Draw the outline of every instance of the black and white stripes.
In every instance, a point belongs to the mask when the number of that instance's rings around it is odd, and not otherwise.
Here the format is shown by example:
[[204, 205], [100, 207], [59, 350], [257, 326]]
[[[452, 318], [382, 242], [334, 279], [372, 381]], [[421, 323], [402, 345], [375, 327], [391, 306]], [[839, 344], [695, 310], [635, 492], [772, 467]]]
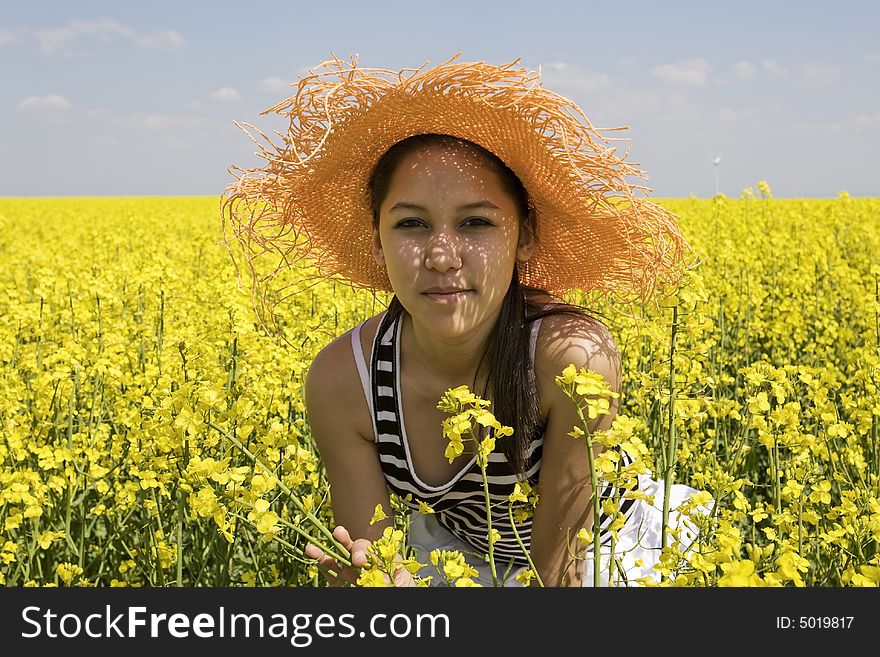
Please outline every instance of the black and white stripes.
[[[400, 343], [400, 317], [392, 323], [386, 314], [380, 323], [373, 345], [369, 372], [366, 366], [360, 344], [360, 324], [352, 333], [352, 345], [360, 376], [371, 412], [375, 437], [382, 467], [389, 489], [414, 509], [418, 509], [420, 500], [433, 509], [440, 525], [473, 547], [480, 555], [488, 553], [487, 517], [482, 475], [474, 457], [448, 482], [439, 486], [431, 486], [420, 480], [414, 468], [402, 415], [399, 363]], [[493, 548], [496, 558], [527, 564], [525, 555], [516, 540], [508, 514], [508, 498], [519, 478], [502, 452], [497, 450], [490, 454], [486, 472], [492, 517], [492, 526], [500, 535]], [[526, 478], [533, 485], [537, 483], [540, 470], [544, 427], [539, 427], [531, 442], [526, 463]], [[530, 547], [532, 520], [530, 515], [516, 523], [516, 530], [526, 549]], [[532, 363], [540, 319], [532, 325]], [[626, 514], [635, 500], [624, 500], [620, 510]], [[612, 535], [606, 529], [601, 535], [602, 544], [608, 542]], [[601, 516], [602, 529], [611, 523], [612, 518]], [[611, 496], [615, 490], [608, 484], [602, 494]], [[621, 452], [625, 464], [631, 461], [625, 452]]]

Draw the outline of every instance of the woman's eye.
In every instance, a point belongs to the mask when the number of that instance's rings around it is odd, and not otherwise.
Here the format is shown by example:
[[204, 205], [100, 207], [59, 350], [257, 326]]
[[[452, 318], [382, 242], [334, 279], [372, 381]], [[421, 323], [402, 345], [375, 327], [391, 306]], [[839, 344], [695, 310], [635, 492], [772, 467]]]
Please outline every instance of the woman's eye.
[[464, 225], [473, 226], [489, 226], [493, 225], [492, 222], [485, 218], [481, 217], [469, 217], [464, 223]]
[[397, 225], [397, 227], [401, 228], [418, 227], [424, 224], [418, 219], [410, 218], [412, 219], [405, 219], [400, 221]]

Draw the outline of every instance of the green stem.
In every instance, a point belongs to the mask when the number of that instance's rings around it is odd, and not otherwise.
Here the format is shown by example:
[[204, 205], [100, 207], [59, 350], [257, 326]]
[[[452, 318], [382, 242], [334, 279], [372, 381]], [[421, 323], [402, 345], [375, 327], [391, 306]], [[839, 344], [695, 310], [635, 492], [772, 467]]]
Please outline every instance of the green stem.
[[536, 567], [530, 555], [529, 550], [526, 549], [517, 529], [514, 521], [513, 514], [512, 504], [508, 504], [508, 514], [514, 534], [516, 540], [524, 554], [535, 577], [541, 587], [545, 586]]
[[596, 472], [591, 434], [580, 404], [575, 401], [575, 406], [579, 420], [583, 428], [585, 440], [588, 448], [588, 458], [593, 507], [593, 565], [594, 587], [600, 587], [601, 554], [600, 545], [601, 523], [599, 493], [599, 484]]
[[[310, 540], [315, 545], [329, 554], [335, 559], [344, 563], [342, 565], [351, 566], [351, 562], [334, 553], [325, 546], [314, 540], [311, 536], [295, 527], [291, 526], [292, 529]], [[301, 554], [301, 550], [289, 542], [277, 536], [273, 536], [272, 540], [289, 549], [293, 555]], [[240, 514], [232, 513], [233, 517], [243, 521], [248, 522], [246, 518]]]
[[491, 502], [489, 494], [487, 477], [485, 465], [478, 451], [477, 460], [480, 466], [483, 486], [487, 517], [489, 561], [494, 587], [498, 587], [498, 580], [494, 555], [494, 542], [492, 534], [492, 525]]
[[184, 504], [183, 492], [178, 490], [178, 511], [177, 534], [177, 562], [176, 583], [177, 587], [183, 587], [183, 532]]
[[[276, 479], [279, 488], [296, 507], [299, 512], [311, 522], [313, 526], [329, 540], [331, 544], [337, 548], [337, 552], [344, 554], [346, 550], [333, 536], [331, 531], [311, 512], [305, 509], [302, 503], [284, 483], [279, 478], [275, 477], [274, 470], [266, 465], [253, 454], [237, 439], [222, 428], [211, 422], [207, 422], [206, 425], [219, 432], [255, 464], [262, 466], [270, 475]], [[342, 559], [349, 565], [350, 561], [346, 559]], [[313, 542], [315, 541], [306, 535]]]
[[775, 435], [773, 446], [771, 449], [771, 461], [774, 480], [774, 493], [776, 509], [777, 513], [781, 513], [781, 493], [780, 482], [779, 459], [778, 447]]
[[[313, 544], [338, 561], [340, 561], [349, 566], [351, 566], [350, 557], [346, 557], [336, 551], [335, 546], [329, 546], [315, 538], [295, 524], [279, 517], [277, 523], [293, 531]], [[240, 505], [254, 509], [253, 505], [243, 501], [239, 501]]]
[[[669, 358], [670, 362], [669, 375], [669, 391], [668, 435], [666, 459], [664, 477], [664, 496], [662, 516], [662, 526], [661, 553], [667, 546], [667, 529], [670, 510], [670, 496], [672, 484], [675, 476], [675, 462], [677, 449], [674, 416], [675, 394], [675, 366], [674, 362], [675, 348], [675, 342], [678, 326], [678, 306], [674, 306], [672, 322]], [[661, 581], [666, 579], [666, 575], [661, 575]]]

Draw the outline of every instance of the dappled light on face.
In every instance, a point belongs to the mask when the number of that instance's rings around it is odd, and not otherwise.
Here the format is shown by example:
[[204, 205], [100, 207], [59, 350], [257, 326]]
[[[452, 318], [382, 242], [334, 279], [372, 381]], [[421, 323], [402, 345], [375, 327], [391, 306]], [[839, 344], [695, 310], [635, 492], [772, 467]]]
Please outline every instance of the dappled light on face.
[[467, 149], [432, 146], [418, 150], [402, 159], [392, 177], [388, 193], [380, 209], [379, 234], [385, 266], [395, 294], [416, 323], [447, 337], [463, 335], [497, 316], [510, 283], [516, 258], [520, 222], [515, 201], [503, 187], [495, 170], [488, 166], [482, 156]]

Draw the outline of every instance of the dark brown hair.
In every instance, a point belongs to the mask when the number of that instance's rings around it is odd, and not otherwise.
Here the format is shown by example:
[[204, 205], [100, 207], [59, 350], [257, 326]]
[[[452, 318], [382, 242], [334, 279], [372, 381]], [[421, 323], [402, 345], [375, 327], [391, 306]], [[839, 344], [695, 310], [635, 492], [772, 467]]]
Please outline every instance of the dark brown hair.
[[[520, 284], [518, 270], [515, 264], [510, 285], [503, 300], [501, 310], [478, 365], [472, 390], [481, 371], [485, 368], [486, 382], [483, 391], [473, 391], [492, 402], [491, 411], [502, 424], [513, 427], [513, 439], [500, 441], [503, 452], [517, 474], [523, 475], [528, 465], [526, 457], [530, 443], [543, 429], [538, 403], [535, 377], [530, 358], [531, 323], [544, 316], [562, 314], [591, 317], [584, 308], [553, 300], [553, 306], [543, 307], [552, 297], [546, 291]], [[536, 216], [525, 187], [516, 175], [496, 155], [472, 142], [451, 136], [431, 133], [412, 136], [395, 144], [380, 159], [369, 180], [369, 189], [373, 226], [378, 230], [381, 205], [388, 193], [393, 175], [400, 161], [409, 154], [429, 146], [471, 150], [479, 154], [490, 168], [495, 171], [504, 190], [510, 194], [518, 210], [520, 229], [536, 236]], [[395, 295], [388, 306], [387, 313], [390, 321], [406, 311]]]

